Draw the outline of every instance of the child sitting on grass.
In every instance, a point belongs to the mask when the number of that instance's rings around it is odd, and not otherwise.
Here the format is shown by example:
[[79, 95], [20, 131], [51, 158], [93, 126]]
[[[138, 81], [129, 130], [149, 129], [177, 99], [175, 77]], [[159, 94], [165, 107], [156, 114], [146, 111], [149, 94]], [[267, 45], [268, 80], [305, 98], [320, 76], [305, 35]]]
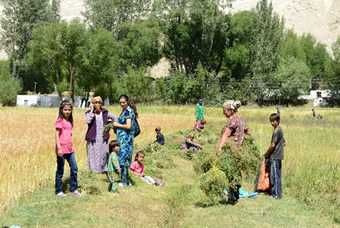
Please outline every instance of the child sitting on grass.
[[269, 119], [271, 123], [271, 124], [274, 128], [273, 134], [272, 135], [271, 144], [268, 149], [264, 156], [268, 159], [269, 157], [270, 161], [270, 182], [272, 194], [272, 197], [276, 199], [281, 199], [282, 197], [282, 185], [281, 181], [282, 167], [282, 161], [284, 158], [284, 146], [286, 145], [282, 128], [279, 126], [280, 122], [280, 115], [273, 113], [270, 117]]
[[200, 131], [204, 131], [204, 125], [206, 124], [206, 120], [204, 119], [196, 122], [194, 127], [193, 130], [193, 131], [197, 131], [195, 130]]
[[144, 167], [143, 162], [145, 155], [146, 154], [142, 151], [139, 151], [135, 156], [135, 161], [131, 164], [130, 168], [133, 173], [134, 173], [140, 178], [144, 181], [149, 184], [153, 184], [157, 186], [164, 186], [165, 183], [163, 179], [162, 185], [157, 178], [153, 178], [144, 174]]
[[118, 153], [120, 147], [120, 143], [116, 140], [112, 140], [109, 144], [110, 158], [109, 156], [108, 167], [108, 176], [110, 181], [109, 190], [110, 192], [117, 193], [115, 192], [119, 193], [118, 190], [118, 188], [120, 180], [119, 175], [121, 171], [120, 165], [119, 164], [119, 160], [117, 155], [117, 151]]

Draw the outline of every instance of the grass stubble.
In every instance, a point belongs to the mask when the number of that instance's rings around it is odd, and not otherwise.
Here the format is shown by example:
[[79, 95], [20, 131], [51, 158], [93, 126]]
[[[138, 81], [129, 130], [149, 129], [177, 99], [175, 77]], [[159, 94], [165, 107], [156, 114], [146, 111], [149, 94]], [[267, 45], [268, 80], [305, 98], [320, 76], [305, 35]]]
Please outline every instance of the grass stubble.
[[[170, 155], [174, 165], [161, 169], [151, 158], [146, 166], [150, 173], [166, 180], [166, 187], [159, 188], [141, 183], [136, 187], [121, 190], [119, 195], [110, 194], [106, 191], [108, 183], [104, 176], [89, 173], [87, 169], [86, 144], [84, 138], [87, 128], [84, 119], [84, 109], [74, 109], [74, 120], [73, 139], [77, 162], [80, 170], [79, 177], [79, 185], [84, 194], [82, 198], [67, 197], [63, 199], [54, 197], [54, 178], [56, 166], [56, 157], [54, 153], [54, 128], [58, 109], [20, 108], [2, 108], [0, 118], [2, 124], [0, 134], [0, 203], [0, 211], [3, 215], [0, 220], [0, 225], [11, 225], [10, 223], [27, 226], [86, 226], [97, 225], [102, 228], [110, 225], [119, 226], [156, 227], [192, 227], [201, 226], [218, 227], [228, 224], [238, 227], [257, 224], [265, 226], [318, 226], [326, 226], [339, 223], [339, 168], [340, 154], [339, 129], [340, 113], [339, 109], [321, 109], [316, 111], [325, 117], [320, 121], [312, 122], [310, 109], [302, 108], [281, 108], [282, 125], [287, 143], [283, 165], [283, 182], [284, 200], [276, 201], [262, 195], [249, 199], [243, 199], [236, 206], [212, 205], [209, 200], [199, 188], [197, 182], [197, 177], [192, 167], [192, 162], [179, 156], [179, 144], [188, 130], [192, 128], [194, 123], [194, 107], [165, 107], [143, 106], [139, 108], [142, 133], [135, 140], [135, 152], [143, 148], [155, 139], [154, 127], [161, 126], [166, 139], [166, 149], [161, 152]], [[263, 154], [269, 145], [272, 130], [268, 118], [275, 108], [253, 108], [241, 107], [240, 114], [246, 121]], [[210, 131], [219, 133], [226, 121], [220, 108], [206, 108], [207, 127]], [[209, 140], [202, 138], [197, 141], [203, 144], [206, 150], [215, 150], [216, 145], [209, 145]], [[252, 191], [252, 184], [250, 179], [243, 184], [246, 191]], [[119, 115], [120, 111], [119, 107], [108, 107], [112, 113]], [[168, 158], [152, 154], [146, 154], [161, 161]], [[66, 164], [64, 181], [68, 181], [69, 172]]]

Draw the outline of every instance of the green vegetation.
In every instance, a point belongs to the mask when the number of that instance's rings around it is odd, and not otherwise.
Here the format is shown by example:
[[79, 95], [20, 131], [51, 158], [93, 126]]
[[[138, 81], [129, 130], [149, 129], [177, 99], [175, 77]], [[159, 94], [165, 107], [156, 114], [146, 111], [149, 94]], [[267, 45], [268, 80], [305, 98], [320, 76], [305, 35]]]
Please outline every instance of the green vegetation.
[[[273, 10], [272, 4], [266, 0], [259, 0], [257, 7], [250, 11], [244, 11], [233, 14], [227, 13], [233, 1], [207, 0], [163, 1], [137, 1], [85, 0], [85, 22], [74, 20], [70, 22], [60, 21], [59, 10], [59, 1], [35, 0], [13, 1], [3, 0], [5, 17], [0, 21], [5, 34], [3, 41], [11, 62], [11, 74], [22, 81], [23, 91], [33, 90], [34, 86], [33, 82], [37, 82], [37, 91], [43, 93], [58, 91], [60, 97], [64, 90], [70, 91], [70, 96], [79, 95], [88, 96], [90, 91], [116, 102], [119, 93], [129, 93], [136, 101], [147, 103], [153, 102], [175, 104], [193, 103], [199, 98], [205, 98], [206, 104], [215, 105], [229, 98], [238, 99], [246, 103], [250, 101], [264, 104], [267, 97], [273, 97], [282, 104], [299, 104], [297, 97], [302, 91], [307, 95], [310, 89], [331, 89], [334, 94], [330, 100], [331, 104], [336, 105], [339, 99], [339, 38], [332, 46], [334, 58], [327, 52], [325, 45], [320, 43], [310, 33], [299, 36], [291, 29], [285, 29], [284, 22]], [[152, 83], [148, 69], [156, 64], [163, 57], [170, 61], [171, 67], [169, 75]]]
[[[134, 186], [130, 188], [119, 188], [120, 194], [112, 194], [107, 191], [109, 183], [105, 175], [95, 174], [87, 170], [83, 136], [86, 131], [86, 125], [83, 120], [83, 109], [74, 109], [75, 125], [74, 140], [79, 172], [79, 188], [84, 196], [80, 198], [69, 196], [60, 199], [54, 195], [54, 179], [55, 163], [53, 140], [49, 135], [51, 122], [55, 120], [56, 109], [36, 109], [3, 108], [3, 117], [10, 113], [14, 117], [6, 136], [0, 135], [1, 139], [17, 133], [25, 126], [33, 133], [26, 140], [27, 134], [20, 135], [20, 140], [26, 144], [34, 140], [33, 145], [19, 144], [13, 137], [9, 143], [3, 145], [5, 152], [17, 144], [21, 146], [10, 153], [11, 157], [2, 157], [9, 164], [19, 164], [20, 174], [14, 174], [15, 170], [10, 168], [1, 173], [3, 180], [18, 180], [29, 180], [38, 186], [17, 201], [16, 205], [5, 210], [0, 217], [0, 226], [19, 225], [24, 227], [41, 226], [45, 227], [66, 226], [103, 226], [172, 227], [221, 227], [231, 224], [236, 227], [252, 226], [259, 227], [328, 227], [337, 226], [339, 222], [339, 165], [339, 132], [337, 124], [340, 120], [339, 109], [316, 109], [324, 118], [320, 121], [312, 121], [310, 108], [281, 108], [281, 123], [287, 144], [283, 164], [283, 200], [275, 200], [262, 194], [252, 198], [243, 198], [234, 206], [215, 202], [210, 199], [217, 199], [219, 190], [226, 182], [218, 182], [213, 189], [201, 189], [200, 184], [211, 177], [201, 177], [200, 173], [214, 174], [219, 172], [211, 168], [211, 159], [216, 151], [216, 146], [226, 120], [219, 108], [206, 108], [207, 122], [205, 132], [195, 132], [195, 140], [205, 148], [198, 156], [188, 157], [180, 151], [180, 144], [194, 123], [193, 117], [194, 107], [165, 106], [161, 107], [149, 106], [139, 106], [141, 133], [136, 139], [134, 151], [144, 150], [146, 154], [145, 160], [146, 174], [165, 181], [165, 187], [151, 186], [133, 177]], [[253, 152], [263, 154], [268, 147], [273, 129], [268, 120], [268, 115], [274, 111], [274, 107], [268, 108], [255, 108], [241, 107], [239, 113], [246, 120], [254, 138], [247, 137], [244, 145], [252, 148]], [[165, 146], [155, 145], [149, 148], [148, 144], [155, 138], [154, 125], [159, 121], [165, 121], [161, 123], [166, 142]], [[250, 167], [243, 177], [242, 189], [251, 193], [254, 187], [252, 170], [257, 167]], [[17, 185], [13, 183], [4, 186], [2, 181], [0, 191], [7, 187], [17, 191], [4, 192], [0, 196], [17, 194], [25, 183], [21, 181]], [[44, 143], [40, 143], [40, 131], [34, 131], [38, 124], [44, 126]], [[67, 164], [65, 168], [64, 188], [68, 194], [69, 184]], [[111, 112], [116, 113], [121, 110], [117, 107], [107, 107]], [[205, 193], [215, 192], [215, 197], [208, 197]], [[38, 167], [32, 172], [28, 171], [33, 167]], [[32, 116], [36, 117], [37, 122], [33, 122]]]

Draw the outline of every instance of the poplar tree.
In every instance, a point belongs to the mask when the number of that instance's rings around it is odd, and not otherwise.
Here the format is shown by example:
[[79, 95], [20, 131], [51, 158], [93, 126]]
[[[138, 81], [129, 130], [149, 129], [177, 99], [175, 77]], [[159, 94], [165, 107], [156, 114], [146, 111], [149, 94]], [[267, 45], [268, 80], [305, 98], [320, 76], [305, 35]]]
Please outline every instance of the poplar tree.
[[32, 38], [32, 33], [35, 28], [59, 20], [59, 0], [52, 0], [50, 5], [50, 0], [1, 0], [2, 5], [4, 6], [3, 13], [4, 16], [1, 20], [1, 26], [4, 31], [2, 35], [2, 41], [4, 44], [6, 52], [11, 59], [12, 63], [12, 74], [19, 78], [19, 69], [17, 69], [17, 65], [21, 65], [19, 61], [23, 60], [25, 64], [25, 69], [26, 75], [28, 67], [27, 64], [28, 43]]

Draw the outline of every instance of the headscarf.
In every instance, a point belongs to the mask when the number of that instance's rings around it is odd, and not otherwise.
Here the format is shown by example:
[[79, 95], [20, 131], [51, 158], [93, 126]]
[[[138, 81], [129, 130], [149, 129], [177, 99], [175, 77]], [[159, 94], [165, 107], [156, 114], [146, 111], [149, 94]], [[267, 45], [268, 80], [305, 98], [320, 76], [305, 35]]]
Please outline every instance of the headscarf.
[[241, 106], [241, 102], [239, 101], [232, 100], [228, 100], [221, 106], [224, 108], [234, 110], [232, 111], [237, 112], [238, 108]]
[[93, 104], [98, 101], [100, 101], [102, 103], [103, 102], [101, 97], [99, 96], [97, 96], [93, 98], [92, 101]]
[[193, 133], [189, 133], [187, 136], [187, 138], [192, 139], [194, 138], [194, 134]]
[[99, 105], [94, 103], [99, 102], [103, 103], [102, 102], [102, 98], [99, 96], [97, 96], [93, 98], [92, 101], [93, 104], [95, 104], [95, 106], [95, 113], [98, 114], [101, 112], [101, 106], [103, 105]]

